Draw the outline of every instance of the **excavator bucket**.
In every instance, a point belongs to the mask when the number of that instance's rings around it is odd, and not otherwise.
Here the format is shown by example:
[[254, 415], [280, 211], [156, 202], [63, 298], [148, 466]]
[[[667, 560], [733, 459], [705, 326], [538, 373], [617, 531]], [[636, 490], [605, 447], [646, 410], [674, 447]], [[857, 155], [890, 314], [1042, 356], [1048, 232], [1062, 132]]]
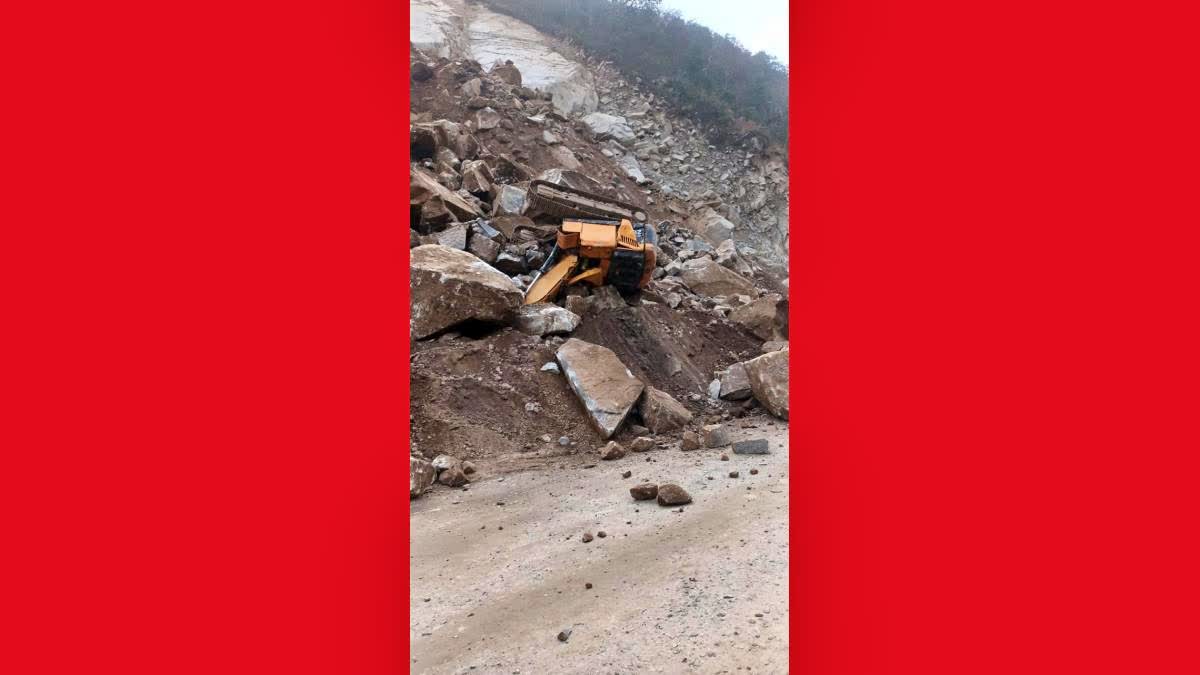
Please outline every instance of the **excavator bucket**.
[[571, 277], [578, 265], [578, 256], [571, 254], [563, 254], [555, 263], [552, 257], [549, 264], [537, 276], [531, 283], [526, 292], [524, 300], [524, 304], [534, 304], [553, 300], [566, 282]]

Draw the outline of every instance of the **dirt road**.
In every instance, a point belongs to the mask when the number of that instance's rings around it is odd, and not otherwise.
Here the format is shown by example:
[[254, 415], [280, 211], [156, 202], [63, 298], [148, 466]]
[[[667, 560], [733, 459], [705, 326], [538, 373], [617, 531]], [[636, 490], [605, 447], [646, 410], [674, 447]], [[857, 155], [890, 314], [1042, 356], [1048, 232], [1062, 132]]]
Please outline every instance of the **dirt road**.
[[[411, 503], [411, 625], [412, 673], [757, 673], [786, 673], [788, 609], [787, 424], [758, 416], [747, 429], [730, 423], [732, 440], [768, 437], [770, 455], [735, 455], [729, 449], [682, 452], [677, 446], [606, 461], [585, 457], [572, 468], [551, 468], [489, 477], [487, 462], [480, 462], [481, 477], [465, 491], [439, 487]], [[682, 510], [632, 500], [627, 489], [640, 482], [676, 482], [688, 490], [694, 501]], [[583, 544], [583, 532], [608, 535]], [[556, 638], [565, 628], [572, 630], [566, 643]]]

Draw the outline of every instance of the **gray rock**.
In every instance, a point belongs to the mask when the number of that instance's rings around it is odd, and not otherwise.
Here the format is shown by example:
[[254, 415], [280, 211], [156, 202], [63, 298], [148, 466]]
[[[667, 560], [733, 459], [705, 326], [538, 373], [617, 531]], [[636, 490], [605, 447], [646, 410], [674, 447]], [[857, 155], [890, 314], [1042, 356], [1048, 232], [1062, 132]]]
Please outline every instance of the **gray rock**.
[[729, 318], [735, 323], [742, 326], [763, 341], [778, 340], [786, 336], [785, 332], [787, 309], [787, 305], [782, 296], [774, 293], [764, 296], [732, 311]]
[[561, 373], [560, 369], [557, 363], [553, 362], [547, 362], [539, 369], [544, 372]]
[[754, 439], [750, 440], [746, 440], [733, 443], [733, 452], [736, 454], [750, 455], [751, 454], [769, 454], [769, 442], [765, 439]]
[[500, 251], [493, 264], [499, 271], [509, 276], [516, 276], [524, 273], [528, 270], [525, 256], [521, 254], [512, 246], [507, 246]]
[[549, 303], [538, 303], [530, 305], [522, 305], [517, 311], [514, 325], [518, 330], [529, 335], [542, 336], [556, 334], [566, 334], [576, 330], [581, 320], [579, 316], [565, 309]]
[[440, 454], [431, 463], [432, 467], [439, 472], [449, 468], [459, 461], [459, 460], [451, 456], [444, 454]]
[[469, 239], [467, 250], [485, 262], [491, 265], [495, 264], [501, 250], [501, 244], [489, 238], [477, 234], [473, 234]]
[[742, 363], [735, 363], [721, 375], [719, 396], [720, 400], [736, 401], [749, 399], [753, 394], [747, 371]]
[[712, 400], [719, 400], [719, 396], [721, 388], [721, 382], [719, 378], [714, 378], [710, 383], [707, 389], [708, 397]]
[[439, 232], [434, 235], [438, 244], [458, 250], [465, 250], [467, 241], [467, 229], [465, 225], [461, 223], [456, 223]]
[[524, 189], [511, 185], [503, 185], [497, 186], [493, 185], [494, 194], [492, 205], [494, 216], [509, 215], [521, 215], [525, 210], [527, 203], [527, 195]]
[[583, 122], [599, 140], [610, 138], [628, 146], [636, 140], [636, 135], [624, 117], [597, 112], [593, 112], [581, 118]]

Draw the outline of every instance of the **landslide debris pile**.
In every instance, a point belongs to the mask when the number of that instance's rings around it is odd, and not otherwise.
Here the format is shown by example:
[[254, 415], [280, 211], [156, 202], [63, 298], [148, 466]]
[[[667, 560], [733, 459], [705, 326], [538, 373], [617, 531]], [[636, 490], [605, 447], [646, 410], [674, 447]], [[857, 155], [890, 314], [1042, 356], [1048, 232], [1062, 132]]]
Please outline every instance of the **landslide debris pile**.
[[[692, 196], [711, 166], [721, 168], [711, 181], [754, 201], [778, 184], [766, 155], [738, 151], [722, 159], [700, 151], [693, 131], [675, 130], [666, 118], [635, 108], [628, 117], [615, 114], [614, 101], [628, 104], [636, 89], [614, 94], [601, 76], [600, 111], [563, 114], [551, 93], [526, 86], [518, 62], [482, 64], [467, 58], [454, 59], [413, 49], [411, 135], [411, 494], [415, 497], [434, 484], [461, 488], [477, 476], [553, 462], [590, 461], [659, 447], [689, 447], [710, 425], [745, 415], [771, 415], [787, 419], [787, 282], [777, 241], [738, 220], [741, 210], [709, 192]], [[522, 305], [523, 292], [550, 252], [559, 221], [532, 210], [525, 190], [535, 178], [629, 201], [646, 209], [659, 231], [659, 256], [649, 287], [625, 298], [612, 288], [571, 287], [555, 304]], [[687, 160], [662, 157], [664, 143]], [[659, 183], [664, 176], [687, 171], [671, 180], [679, 187]]]

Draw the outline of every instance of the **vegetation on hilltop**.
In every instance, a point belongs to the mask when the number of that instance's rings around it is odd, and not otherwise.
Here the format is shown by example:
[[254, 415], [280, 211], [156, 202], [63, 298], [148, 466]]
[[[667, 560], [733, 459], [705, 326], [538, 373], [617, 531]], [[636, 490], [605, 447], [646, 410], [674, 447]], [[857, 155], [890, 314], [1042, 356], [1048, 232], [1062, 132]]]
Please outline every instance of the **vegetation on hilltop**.
[[708, 129], [711, 137], [718, 141], [731, 141], [750, 131], [760, 131], [773, 142], [786, 145], [788, 109], [788, 68], [766, 52], [751, 53], [730, 36], [723, 36], [661, 7], [661, 0], [481, 0], [487, 6], [525, 22], [555, 37], [570, 40], [592, 55], [610, 62], [630, 77], [638, 76], [653, 93], [670, 101]]

